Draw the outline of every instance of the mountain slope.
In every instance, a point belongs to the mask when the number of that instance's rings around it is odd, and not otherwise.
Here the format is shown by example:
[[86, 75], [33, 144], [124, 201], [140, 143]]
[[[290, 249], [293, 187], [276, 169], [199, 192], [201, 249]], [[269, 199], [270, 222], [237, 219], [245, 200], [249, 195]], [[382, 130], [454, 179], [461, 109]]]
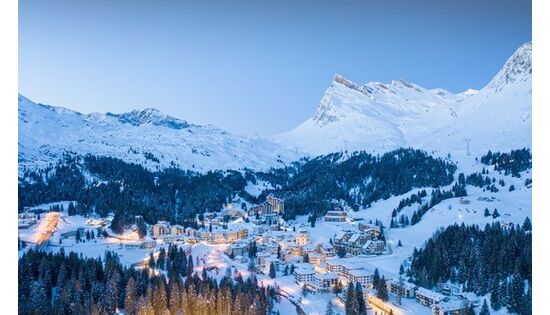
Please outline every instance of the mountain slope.
[[509, 59], [488, 85], [479, 91], [471, 90], [456, 94], [440, 89], [427, 89], [405, 81], [393, 81], [389, 84], [373, 82], [360, 86], [340, 76], [336, 75], [320, 102], [313, 116], [294, 129], [275, 137], [277, 141], [283, 142], [313, 154], [325, 154], [331, 152], [345, 150], [362, 150], [382, 152], [405, 146], [437, 151], [442, 153], [466, 151], [466, 139], [470, 139], [470, 152], [476, 154], [485, 152], [488, 148], [502, 150], [531, 146], [531, 42], [521, 46]]
[[216, 127], [194, 125], [182, 120], [162, 114], [156, 109], [135, 110], [124, 114], [101, 113], [84, 114], [63, 108], [37, 104], [20, 95], [18, 99], [19, 135], [19, 167], [40, 167], [57, 160], [65, 153], [72, 153], [81, 155], [88, 154], [117, 157], [129, 162], [136, 162], [151, 168], [161, 168], [169, 166], [172, 162], [182, 168], [203, 171], [214, 169], [239, 169], [245, 167], [264, 169], [274, 166], [283, 166], [285, 162], [296, 160], [300, 156], [294, 151], [290, 151], [283, 146], [261, 138], [249, 138], [233, 135]]

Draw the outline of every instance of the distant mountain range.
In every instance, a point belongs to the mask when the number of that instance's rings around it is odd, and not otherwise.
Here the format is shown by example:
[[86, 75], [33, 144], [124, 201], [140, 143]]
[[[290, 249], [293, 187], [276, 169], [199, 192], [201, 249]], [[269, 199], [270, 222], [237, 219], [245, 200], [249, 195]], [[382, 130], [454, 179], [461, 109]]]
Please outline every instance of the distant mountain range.
[[531, 146], [531, 59], [532, 43], [528, 42], [521, 46], [506, 62], [502, 68], [487, 85], [479, 91], [470, 90], [457, 94], [441, 89], [426, 89], [415, 84], [401, 80], [387, 84], [376, 82], [358, 85], [337, 74], [324, 95], [313, 116], [295, 128], [276, 137], [279, 142], [299, 148], [311, 154], [325, 154], [331, 152], [345, 150], [365, 150], [373, 152], [382, 152], [397, 148], [407, 146], [445, 153], [462, 152], [466, 151], [466, 141], [470, 142], [471, 153], [486, 153], [488, 149], [510, 149]]
[[151, 169], [162, 168], [172, 165], [185, 169], [200, 171], [216, 169], [240, 169], [245, 167], [260, 169], [284, 166], [284, 163], [299, 158], [299, 154], [267, 139], [237, 136], [213, 126], [203, 126], [191, 124], [183, 120], [165, 115], [155, 109], [135, 110], [124, 114], [101, 113], [84, 114], [63, 108], [34, 103], [23, 96], [19, 94], [19, 167], [42, 167], [56, 161], [66, 154], [110, 156], [119, 158], [125, 161], [142, 164]]
[[380, 153], [400, 147], [412, 147], [443, 154], [465, 153], [467, 141], [472, 154], [480, 155], [488, 150], [507, 150], [531, 146], [531, 56], [532, 46], [529, 41], [518, 49], [489, 83], [479, 91], [470, 90], [457, 94], [441, 89], [427, 89], [403, 80], [387, 84], [376, 82], [358, 85], [339, 75], [335, 76], [312, 117], [293, 129], [270, 139], [238, 136], [213, 126], [200, 126], [163, 114], [155, 109], [135, 110], [124, 114], [102, 113], [84, 114], [64, 108], [34, 103], [22, 95], [18, 96], [19, 136], [19, 167], [43, 167], [61, 158], [64, 154], [112, 156], [131, 162], [142, 164], [151, 169], [162, 168], [172, 165], [185, 169], [204, 171], [215, 169], [240, 169], [244, 168], [263, 169], [282, 166], [305, 155], [316, 155], [339, 151], [363, 150]]

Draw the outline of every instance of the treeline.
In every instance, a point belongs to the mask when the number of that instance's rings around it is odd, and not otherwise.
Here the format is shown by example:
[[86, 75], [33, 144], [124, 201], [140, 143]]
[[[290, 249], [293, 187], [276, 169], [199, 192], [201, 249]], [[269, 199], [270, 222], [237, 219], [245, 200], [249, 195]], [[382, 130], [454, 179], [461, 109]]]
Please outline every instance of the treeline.
[[510, 174], [515, 177], [520, 177], [520, 172], [525, 171], [532, 168], [532, 156], [530, 150], [527, 148], [517, 150], [513, 150], [508, 153], [494, 152], [494, 153], [490, 151], [485, 155], [481, 157], [481, 163], [488, 165], [492, 165], [496, 171], [504, 171], [505, 176]]
[[461, 197], [467, 196], [467, 193], [464, 182], [458, 181], [449, 191], [444, 191], [439, 189], [435, 189], [432, 191], [430, 201], [424, 205], [420, 206], [418, 210], [414, 211], [411, 220], [411, 224], [414, 225], [420, 222], [423, 215], [429, 210], [444, 200], [452, 198]]
[[127, 163], [115, 158], [108, 157], [87, 156], [80, 158], [67, 158], [54, 167], [41, 170], [25, 171], [19, 182], [19, 210], [22, 211], [24, 207], [62, 200], [75, 200], [76, 204], [73, 214], [87, 215], [94, 212], [103, 217], [114, 211], [113, 229], [116, 233], [130, 224], [137, 224], [135, 216], [142, 216], [146, 223], [155, 223], [159, 220], [166, 220], [187, 226], [194, 224], [196, 215], [208, 211], [217, 211], [236, 196], [252, 201], [257, 201], [244, 190], [247, 183], [242, 174], [236, 171], [213, 171], [202, 174], [171, 168], [156, 172], [152, 172], [137, 164]]
[[408, 216], [402, 214], [399, 218], [398, 215], [405, 207], [408, 207], [415, 203], [422, 205], [422, 199], [428, 195], [425, 189], [415, 194], [412, 194], [411, 196], [401, 200], [396, 208], [392, 212], [392, 218], [390, 224], [390, 228], [409, 226], [410, 222]]
[[531, 258], [532, 250], [531, 223], [527, 217], [523, 226], [515, 226], [505, 229], [497, 222], [482, 229], [477, 226], [453, 225], [439, 231], [427, 241], [425, 247], [419, 250], [414, 249], [411, 266], [407, 273], [411, 281], [423, 287], [432, 288], [437, 284], [449, 281], [463, 285], [464, 291], [475, 292], [478, 296], [490, 293], [493, 310], [505, 307], [512, 312], [520, 314], [531, 314], [532, 262]]
[[[148, 223], [156, 223], [159, 219], [188, 226], [196, 225], [196, 216], [207, 211], [218, 211], [227, 203], [238, 197], [253, 204], [263, 201], [269, 192], [285, 200], [285, 218], [293, 218], [299, 214], [311, 214], [315, 217], [320, 216], [343, 201], [354, 208], [367, 207], [374, 201], [405, 193], [416, 187], [436, 187], [451, 184], [456, 168], [454, 164], [445, 160], [433, 158], [422, 151], [410, 149], [398, 149], [378, 157], [364, 152], [356, 152], [348, 157], [341, 152], [311, 159], [302, 159], [285, 168], [273, 169], [266, 172], [242, 171], [211, 171], [203, 174], [171, 168], [160, 171], [151, 171], [138, 164], [127, 163], [115, 158], [92, 156], [77, 157], [67, 156], [55, 166], [40, 170], [25, 171], [19, 181], [19, 211], [25, 207], [62, 200], [76, 200], [75, 209], [70, 213], [87, 215], [94, 212], [103, 217], [114, 211], [113, 230], [119, 232], [130, 224], [137, 224], [135, 217], [140, 215]], [[265, 191], [257, 198], [247, 193], [244, 189], [248, 182], [255, 183], [259, 180], [268, 181], [275, 189]]]
[[234, 280], [227, 276], [223, 277], [219, 283], [214, 279], [194, 274], [186, 277], [176, 276], [167, 278], [162, 274], [158, 275], [150, 273], [148, 268], [140, 270], [125, 267], [121, 265], [116, 254], [107, 252], [103, 261], [99, 259], [85, 258], [74, 253], [66, 255], [63, 251], [55, 254], [30, 249], [19, 260], [18, 284], [19, 288], [19, 314], [113, 314], [117, 309], [124, 310], [126, 314], [239, 314], [262, 315], [270, 312], [275, 291], [270, 287], [259, 287], [253, 275], [245, 281], [239, 274]]

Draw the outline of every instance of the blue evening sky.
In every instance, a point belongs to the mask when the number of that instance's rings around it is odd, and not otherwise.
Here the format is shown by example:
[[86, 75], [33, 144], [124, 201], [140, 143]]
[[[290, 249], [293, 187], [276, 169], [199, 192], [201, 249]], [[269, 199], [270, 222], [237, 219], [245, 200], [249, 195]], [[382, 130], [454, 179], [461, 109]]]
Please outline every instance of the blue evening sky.
[[353, 1], [172, 1], [124, 0], [19, 0], [19, 92], [37, 102], [62, 106], [83, 112], [122, 112], [137, 108], [154, 107], [168, 114], [199, 124], [212, 124], [234, 133], [270, 135], [288, 130], [310, 117], [336, 72], [360, 84], [370, 81], [388, 82], [395, 79], [405, 79], [428, 88], [440, 87], [454, 92], [483, 87], [518, 46], [531, 39], [531, 0], [375, 0]]

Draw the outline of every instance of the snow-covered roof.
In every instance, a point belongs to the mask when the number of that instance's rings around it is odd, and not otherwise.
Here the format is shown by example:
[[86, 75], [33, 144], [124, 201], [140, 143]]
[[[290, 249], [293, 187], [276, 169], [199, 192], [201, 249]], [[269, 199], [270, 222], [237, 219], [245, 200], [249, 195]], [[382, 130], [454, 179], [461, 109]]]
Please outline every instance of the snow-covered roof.
[[400, 284], [400, 280], [396, 278], [392, 278], [387, 281], [387, 283], [393, 285], [391, 286], [396, 286], [401, 287], [407, 290], [411, 290], [417, 287], [415, 284], [406, 281], [402, 281]]
[[420, 295], [435, 301], [440, 301], [444, 299], [445, 297], [445, 295], [422, 287], [419, 287], [416, 292], [417, 295]]
[[337, 233], [336, 232], [335, 239], [338, 240], [339, 240], [343, 238], [346, 234], [346, 232], [341, 231]]
[[449, 300], [451, 301], [440, 302], [436, 304], [432, 305], [432, 309], [438, 309], [444, 312], [458, 310], [462, 309], [466, 307], [468, 303], [466, 300]]
[[350, 237], [349, 242], [356, 242], [358, 240], [361, 235], [360, 233], [355, 233]]
[[307, 263], [303, 263], [301, 264], [296, 264], [295, 267], [294, 272], [298, 274], [314, 274], [314, 269], [312, 265]]
[[364, 277], [373, 275], [372, 273], [365, 269], [364, 269], [360, 268], [362, 269], [357, 269], [349, 270], [349, 274], [355, 277]]
[[471, 302], [478, 302], [479, 300], [479, 298], [475, 293], [471, 292], [464, 292], [460, 293], [460, 296], [466, 299]]
[[337, 279], [338, 277], [339, 276], [335, 273], [331, 272], [326, 272], [328, 273], [321, 273], [315, 274], [315, 278], [322, 280]]

